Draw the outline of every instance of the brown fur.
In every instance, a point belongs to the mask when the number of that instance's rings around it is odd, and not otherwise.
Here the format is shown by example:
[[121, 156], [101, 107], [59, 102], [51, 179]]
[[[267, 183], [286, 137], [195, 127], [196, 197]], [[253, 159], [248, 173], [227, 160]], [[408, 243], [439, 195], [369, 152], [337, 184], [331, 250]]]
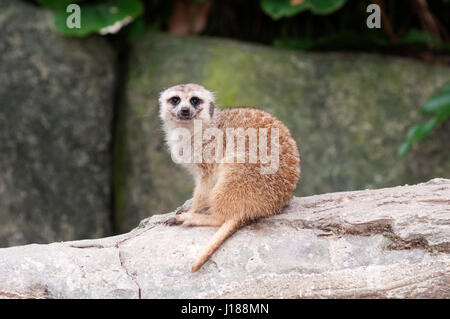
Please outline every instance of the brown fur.
[[[196, 184], [193, 196], [193, 201], [187, 213], [176, 216], [172, 224], [183, 224], [189, 226], [220, 226], [218, 230], [204, 250], [200, 253], [192, 267], [193, 272], [197, 271], [211, 256], [223, 242], [237, 230], [250, 222], [262, 217], [271, 216], [280, 213], [291, 197], [295, 188], [300, 175], [300, 159], [296, 143], [289, 131], [282, 123], [273, 116], [261, 110], [250, 108], [233, 108], [221, 110], [216, 109], [212, 112], [205, 107], [211, 118], [203, 117], [204, 121], [203, 130], [212, 125], [224, 131], [224, 151], [226, 147], [225, 128], [269, 128], [268, 149], [270, 153], [270, 128], [279, 128], [279, 169], [273, 174], [261, 174], [260, 169], [260, 160], [253, 164], [248, 162], [248, 137], [246, 141], [246, 151], [247, 155], [245, 163], [207, 163], [193, 164], [199, 173], [194, 173]], [[169, 90], [183, 92], [189, 96], [190, 90], [200, 91], [204, 90], [208, 93], [203, 87], [193, 84], [186, 85], [171, 88], [162, 93], [161, 97], [170, 95]], [[165, 111], [163, 106], [159, 112], [164, 122], [171, 121], [166, 112], [173, 112], [172, 108], [167, 106]], [[202, 96], [206, 107], [215, 101], [208, 101], [208, 96]], [[160, 103], [164, 106], [164, 99], [160, 98]], [[197, 112], [195, 119], [199, 115], [201, 111]], [[201, 213], [207, 209], [208, 214]]]

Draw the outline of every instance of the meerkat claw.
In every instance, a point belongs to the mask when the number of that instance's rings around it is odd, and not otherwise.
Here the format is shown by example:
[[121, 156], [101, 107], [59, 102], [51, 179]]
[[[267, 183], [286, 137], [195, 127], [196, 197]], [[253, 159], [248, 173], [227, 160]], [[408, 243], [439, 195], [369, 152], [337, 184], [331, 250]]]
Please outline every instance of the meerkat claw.
[[178, 215], [188, 212], [189, 208], [187, 208], [183, 206], [182, 208], [181, 206], [181, 208], [177, 210], [176, 215]]
[[167, 226], [172, 226], [179, 225], [183, 223], [183, 221], [178, 220], [175, 218], [170, 218], [163, 223]]

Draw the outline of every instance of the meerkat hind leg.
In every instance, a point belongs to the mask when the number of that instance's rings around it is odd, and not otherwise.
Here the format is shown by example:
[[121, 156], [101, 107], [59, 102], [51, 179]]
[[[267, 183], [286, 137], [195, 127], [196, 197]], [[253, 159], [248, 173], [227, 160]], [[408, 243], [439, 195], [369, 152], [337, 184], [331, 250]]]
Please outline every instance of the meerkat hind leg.
[[191, 213], [199, 213], [206, 210], [210, 208], [210, 202], [209, 198], [211, 189], [213, 185], [213, 181], [209, 178], [202, 178], [198, 185], [196, 185], [193, 195], [192, 205], [190, 206], [189, 211]]

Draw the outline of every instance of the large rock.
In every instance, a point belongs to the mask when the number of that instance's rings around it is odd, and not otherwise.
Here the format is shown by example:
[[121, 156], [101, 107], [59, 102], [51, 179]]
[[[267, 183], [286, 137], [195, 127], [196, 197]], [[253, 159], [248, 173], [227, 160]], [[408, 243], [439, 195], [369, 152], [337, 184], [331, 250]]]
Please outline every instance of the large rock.
[[263, 219], [240, 230], [227, 240], [204, 266], [196, 273], [190, 273], [190, 266], [199, 252], [207, 243], [217, 229], [212, 227], [167, 227], [163, 222], [175, 214], [157, 215], [142, 221], [138, 227], [129, 233], [102, 239], [15, 247], [0, 249], [0, 297], [9, 298], [117, 298], [296, 298], [308, 297], [342, 298], [450, 298], [450, 213], [449, 209], [450, 180], [435, 179], [423, 184], [375, 190], [334, 193], [301, 198], [293, 198], [284, 212], [274, 217]]
[[193, 183], [189, 175], [181, 168], [172, 163], [163, 141], [160, 122], [157, 116], [157, 98], [160, 91], [172, 85], [184, 82], [197, 82], [215, 92], [219, 105], [241, 105], [254, 106], [270, 111], [287, 125], [298, 142], [302, 159], [302, 176], [295, 195], [308, 195], [327, 192], [391, 186], [404, 183], [412, 184], [435, 177], [450, 177], [450, 157], [448, 141], [450, 126], [444, 131], [427, 139], [404, 160], [397, 161], [396, 150], [404, 138], [409, 127], [421, 119], [419, 110], [421, 104], [450, 78], [450, 68], [437, 65], [428, 65], [406, 59], [364, 54], [337, 54], [303, 53], [202, 37], [179, 37], [161, 34], [150, 34], [133, 41], [129, 61], [129, 70], [125, 100], [120, 109], [116, 159], [114, 171], [117, 223], [122, 231], [129, 229], [143, 217], [175, 208], [191, 194]]
[[57, 33], [53, 27], [52, 13], [16, 0], [1, 0], [0, 6], [0, 119], [0, 246], [14, 245], [35, 242], [44, 243], [54, 241], [98, 237], [111, 234], [110, 201], [110, 164], [109, 145], [111, 141], [111, 126], [114, 80], [114, 54], [102, 38], [91, 38], [83, 40], [67, 39]]

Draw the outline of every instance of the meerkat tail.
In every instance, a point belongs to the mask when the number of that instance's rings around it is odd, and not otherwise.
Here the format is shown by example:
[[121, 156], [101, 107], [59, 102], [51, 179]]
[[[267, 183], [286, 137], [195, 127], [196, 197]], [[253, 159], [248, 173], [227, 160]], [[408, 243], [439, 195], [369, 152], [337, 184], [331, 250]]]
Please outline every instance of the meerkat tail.
[[224, 241], [240, 228], [241, 221], [237, 219], [232, 219], [224, 222], [213, 236], [206, 247], [199, 255], [195, 261], [191, 269], [192, 272], [195, 272], [202, 267], [202, 266], [212, 255], [223, 243]]

